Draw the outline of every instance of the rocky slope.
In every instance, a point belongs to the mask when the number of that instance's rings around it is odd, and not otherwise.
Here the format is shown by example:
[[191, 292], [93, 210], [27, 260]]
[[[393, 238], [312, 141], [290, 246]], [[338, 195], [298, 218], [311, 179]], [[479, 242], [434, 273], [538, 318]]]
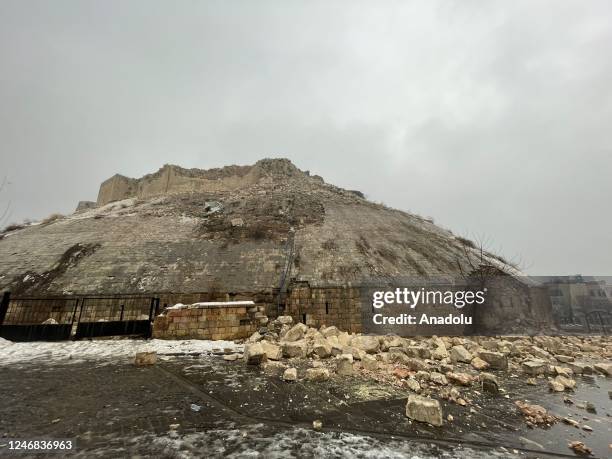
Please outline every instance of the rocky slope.
[[[209, 173], [172, 167], [173, 189], [154, 189], [150, 177], [134, 182], [133, 197], [93, 207], [84, 206], [72, 215], [4, 232], [0, 241], [0, 287], [21, 294], [204, 292], [214, 289], [241, 292], [277, 288], [287, 258], [288, 240], [294, 239], [295, 248], [290, 277], [316, 285], [358, 285], [372, 280], [414, 276], [454, 275], [471, 267], [478, 254], [469, 242], [423, 218], [368, 201], [358, 192], [344, 190], [325, 183], [321, 178], [299, 170], [288, 159], [261, 160], [253, 166], [232, 166]], [[490, 255], [488, 261], [509, 270], [513, 269]], [[214, 185], [219, 181], [234, 184], [230, 187]]]

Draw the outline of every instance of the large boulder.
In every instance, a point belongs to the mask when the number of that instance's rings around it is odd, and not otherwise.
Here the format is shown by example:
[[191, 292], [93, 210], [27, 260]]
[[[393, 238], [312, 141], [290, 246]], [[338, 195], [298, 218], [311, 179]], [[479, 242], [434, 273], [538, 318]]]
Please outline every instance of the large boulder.
[[484, 370], [489, 368], [490, 366], [488, 363], [479, 357], [475, 357], [471, 362], [472, 367], [476, 369], [477, 370]]
[[380, 351], [380, 341], [378, 336], [361, 335], [361, 336], [354, 337], [351, 343], [352, 347], [362, 350], [370, 354], [374, 354]]
[[345, 332], [342, 332], [337, 335], [337, 337], [340, 344], [340, 345], [345, 346], [350, 346], [352, 341], [352, 337], [349, 333]]
[[365, 370], [370, 371], [376, 371], [379, 367], [379, 363], [375, 358], [370, 355], [366, 354], [367, 355], [364, 355], [361, 361], [362, 366]]
[[449, 354], [445, 346], [438, 346], [431, 352], [431, 357], [436, 360], [442, 360], [449, 357]]
[[337, 364], [336, 371], [338, 375], [343, 376], [349, 376], [353, 374], [353, 356], [350, 354], [343, 354], [337, 357]]
[[262, 335], [257, 331], [256, 330], [246, 341], [246, 343], [253, 343], [261, 341], [263, 339], [263, 335]]
[[473, 357], [471, 353], [462, 345], [456, 345], [451, 348], [450, 353], [450, 358], [453, 363], [459, 362], [468, 363], [472, 361]]
[[394, 336], [384, 336], [381, 340], [381, 351], [387, 351], [391, 348], [400, 348], [404, 346], [405, 339], [398, 336], [392, 335]]
[[348, 354], [352, 355], [355, 360], [361, 360], [362, 356], [366, 354], [366, 352], [360, 349], [350, 346], [345, 346], [341, 348], [343, 349], [341, 354]]
[[480, 379], [482, 386], [483, 391], [488, 392], [494, 394], [499, 394], [499, 383], [496, 377], [492, 374], [484, 372], [480, 374]]
[[447, 379], [452, 383], [465, 386], [470, 386], [474, 378], [470, 375], [465, 373], [453, 372], [447, 372], [446, 375]]
[[416, 358], [425, 359], [431, 359], [431, 351], [427, 348], [423, 346], [405, 346], [403, 349], [407, 356]]
[[570, 378], [564, 376], [558, 375], [560, 376], [556, 376], [553, 380], [562, 385], [564, 389], [570, 390], [574, 390], [576, 386], [576, 381]]
[[284, 372], [282, 376], [282, 380], [289, 382], [293, 382], [297, 380], [297, 369], [295, 368], [287, 368]]
[[276, 361], [281, 359], [283, 354], [281, 347], [264, 340], [260, 342], [261, 345], [266, 355], [267, 359], [274, 360]]
[[324, 337], [328, 338], [332, 336], [337, 336], [341, 333], [340, 332], [337, 327], [333, 326], [329, 326], [329, 327], [324, 328], [320, 331]]
[[267, 360], [266, 354], [262, 345], [260, 342], [255, 343], [249, 343], [245, 344], [244, 351], [244, 359], [247, 364], [252, 365], [259, 365]]
[[310, 368], [306, 370], [305, 379], [309, 381], [319, 382], [328, 380], [330, 376], [329, 370], [325, 368]]
[[406, 407], [406, 416], [419, 422], [428, 423], [435, 426], [442, 426], [443, 423], [442, 418], [442, 410], [439, 401], [432, 399], [412, 394], [409, 395]]
[[492, 369], [507, 370], [508, 366], [508, 360], [506, 355], [498, 352], [487, 351], [483, 351], [478, 354], [480, 358], [488, 363]]
[[318, 339], [314, 342], [312, 350], [314, 354], [321, 358], [326, 358], [330, 356], [332, 352], [332, 347], [326, 339]]
[[284, 325], [291, 325], [293, 324], [293, 320], [292, 316], [279, 316], [276, 320], [279, 324]]
[[595, 370], [596, 370], [602, 374], [608, 376], [612, 376], [612, 363], [598, 363], [594, 365]]
[[574, 374], [583, 374], [588, 375], [593, 374], [594, 370], [593, 365], [583, 362], [577, 361], [572, 362], [567, 362], [566, 365], [572, 370]]
[[538, 359], [533, 359], [535, 360], [530, 360], [524, 361], [521, 365], [523, 372], [531, 376], [536, 376], [542, 374], [546, 374], [548, 366], [546, 362]]
[[145, 366], [154, 365], [157, 360], [157, 356], [156, 352], [140, 352], [136, 353], [134, 363], [137, 366]]
[[283, 341], [290, 342], [294, 342], [302, 339], [307, 331], [308, 331], [308, 327], [302, 323], [298, 323], [292, 327], [285, 333], [283, 337]]
[[429, 376], [429, 380], [433, 383], [440, 385], [447, 385], [448, 383], [446, 376], [438, 372], [431, 372]]
[[280, 344], [282, 348], [283, 356], [287, 358], [293, 358], [295, 357], [302, 358], [306, 357], [307, 353], [307, 343], [303, 339], [298, 341], [290, 342], [284, 342]]

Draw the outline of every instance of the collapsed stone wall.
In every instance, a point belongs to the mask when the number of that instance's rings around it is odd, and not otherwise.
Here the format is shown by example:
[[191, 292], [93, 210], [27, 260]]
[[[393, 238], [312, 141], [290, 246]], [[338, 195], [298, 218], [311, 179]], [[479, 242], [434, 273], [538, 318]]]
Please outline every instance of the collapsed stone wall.
[[554, 323], [552, 319], [552, 307], [550, 298], [545, 290], [540, 286], [526, 284], [511, 276], [503, 275], [489, 276], [481, 287], [487, 289], [486, 303], [474, 310], [474, 333], [514, 332], [513, 331], [530, 334], [535, 332], [554, 328]]

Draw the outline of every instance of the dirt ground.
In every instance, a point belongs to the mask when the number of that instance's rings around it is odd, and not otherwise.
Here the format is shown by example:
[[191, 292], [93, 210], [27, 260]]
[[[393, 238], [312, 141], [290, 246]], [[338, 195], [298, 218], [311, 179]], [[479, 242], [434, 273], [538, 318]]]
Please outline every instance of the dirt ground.
[[[607, 393], [612, 387], [609, 379], [587, 381], [572, 398], [592, 401], [599, 408], [597, 414], [589, 413], [575, 405], [567, 406], [543, 387], [534, 387], [529, 394], [514, 393], [511, 400], [484, 394], [474, 400], [475, 412], [454, 404], [444, 404], [444, 415], [451, 414], [455, 420], [439, 428], [409, 421], [404, 415], [407, 394], [400, 389], [385, 387], [359, 377], [335, 377], [323, 382], [283, 382], [273, 367], [265, 371], [258, 367], [248, 367], [242, 361], [226, 362], [217, 354], [167, 356], [151, 367], [137, 368], [126, 357], [102, 364], [94, 360], [74, 362], [34, 362], [0, 367], [0, 457], [50, 457], [54, 454], [18, 454], [7, 449], [9, 439], [74, 439], [76, 446], [72, 453], [56, 455], [79, 457], [158, 457], [162, 458], [197, 457], [505, 457], [576, 457], [567, 447], [567, 440], [583, 440], [600, 457], [607, 457], [612, 411]], [[529, 429], [512, 406], [512, 398], [521, 398], [536, 402], [565, 416], [571, 412], [576, 419], [586, 418], [595, 431], [587, 432], [559, 423], [549, 429]], [[313, 420], [322, 420], [323, 431], [314, 431]], [[511, 393], [516, 389], [511, 386], [505, 389]]]

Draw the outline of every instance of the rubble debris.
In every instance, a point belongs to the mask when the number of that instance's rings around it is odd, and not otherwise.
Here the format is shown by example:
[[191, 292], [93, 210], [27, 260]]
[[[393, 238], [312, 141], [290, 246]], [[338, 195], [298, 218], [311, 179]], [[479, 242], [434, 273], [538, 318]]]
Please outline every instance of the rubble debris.
[[568, 447], [576, 452], [576, 453], [586, 455], [592, 455], [592, 450], [583, 443], [585, 442], [579, 441], [570, 441], [572, 442], [568, 443]]
[[453, 383], [458, 384], [464, 386], [470, 386], [474, 378], [472, 376], [465, 373], [451, 372], [447, 372], [445, 377]]
[[349, 354], [343, 354], [337, 357], [337, 362], [336, 373], [341, 376], [348, 376], [353, 375], [353, 355]]
[[448, 384], [448, 381], [445, 375], [442, 374], [437, 372], [431, 372], [429, 376], [429, 380], [434, 383], [440, 385], [444, 385]]
[[316, 339], [312, 349], [315, 354], [321, 358], [326, 358], [330, 356], [332, 352], [332, 347], [326, 339]]
[[477, 370], [484, 370], [489, 368], [490, 367], [489, 363], [488, 363], [479, 357], [475, 357], [471, 362], [472, 367]]
[[495, 375], [488, 373], [480, 373], [480, 379], [482, 386], [483, 391], [493, 394], [499, 394], [499, 384], [497, 379]]
[[479, 353], [479, 357], [490, 365], [492, 369], [505, 370], [508, 368], [508, 360], [506, 355], [498, 352], [483, 351]]
[[411, 394], [408, 398], [406, 406], [406, 416], [414, 420], [421, 422], [428, 423], [434, 426], [442, 426], [443, 422], [442, 417], [442, 410], [439, 401], [433, 399]]
[[549, 390], [553, 392], [562, 392], [565, 390], [565, 386], [561, 383], [560, 382], [553, 379], [549, 381]]
[[462, 345], [456, 345], [451, 348], [450, 352], [450, 356], [451, 362], [456, 363], [458, 362], [469, 363], [473, 360], [472, 354]]
[[283, 352], [280, 346], [271, 343], [264, 340], [260, 342], [260, 343], [265, 354], [267, 359], [272, 360], [278, 361], [282, 358]]
[[232, 354], [227, 354], [223, 356], [223, 359], [226, 361], [234, 361], [238, 360], [239, 357], [240, 359], [240, 355], [236, 353]]
[[370, 355], [364, 355], [361, 360], [362, 367], [366, 370], [370, 371], [374, 371], [378, 370], [379, 366], [379, 364], [378, 360]]
[[535, 359], [537, 360], [529, 360], [525, 361], [521, 364], [521, 368], [523, 372], [531, 376], [535, 376], [545, 374], [547, 370], [547, 363], [543, 360]]
[[351, 345], [356, 348], [364, 351], [370, 354], [374, 354], [378, 352], [380, 348], [380, 342], [378, 337], [376, 336], [363, 335], [355, 337], [351, 342]]
[[302, 339], [305, 333], [308, 329], [308, 327], [302, 323], [298, 323], [291, 328], [285, 333], [283, 337], [283, 341], [288, 342], [294, 342]]
[[262, 345], [263, 344], [257, 343], [253, 343], [245, 344], [244, 353], [244, 359], [248, 365], [259, 365], [266, 361], [267, 357]]
[[278, 316], [276, 320], [279, 324], [284, 325], [291, 325], [293, 324], [293, 320], [292, 316]]
[[405, 382], [405, 386], [412, 391], [417, 393], [421, 391], [421, 387], [419, 383], [419, 382], [414, 379], [410, 378], [409, 378], [404, 381]]
[[303, 339], [298, 341], [281, 343], [282, 347], [283, 356], [287, 358], [302, 358], [306, 357], [307, 351], [307, 344]]
[[564, 376], [559, 375], [552, 379], [549, 383], [549, 387], [553, 390], [557, 392], [561, 392], [565, 390], [572, 390], [575, 388], [576, 384], [575, 380], [568, 378]]
[[145, 366], [154, 365], [157, 361], [157, 356], [156, 352], [153, 351], [149, 352], [139, 352], [135, 354], [134, 364], [137, 366]]
[[293, 382], [297, 380], [297, 369], [295, 368], [287, 368], [284, 372], [282, 376], [282, 379], [287, 382]]
[[328, 380], [330, 376], [329, 370], [325, 368], [311, 368], [306, 370], [306, 374], [305, 376], [306, 380], [311, 381], [318, 382]]
[[612, 376], [612, 363], [598, 363], [594, 365], [595, 370], [606, 376]]
[[322, 421], [320, 420], [314, 420], [313, 423], [313, 429], [317, 431], [319, 431], [322, 429], [323, 425]]
[[531, 427], [539, 425], [551, 425], [558, 421], [556, 417], [548, 413], [546, 409], [539, 405], [535, 405], [529, 404], [525, 402], [519, 401], [515, 401], [515, 404], [526, 419], [527, 425], [531, 426]]

